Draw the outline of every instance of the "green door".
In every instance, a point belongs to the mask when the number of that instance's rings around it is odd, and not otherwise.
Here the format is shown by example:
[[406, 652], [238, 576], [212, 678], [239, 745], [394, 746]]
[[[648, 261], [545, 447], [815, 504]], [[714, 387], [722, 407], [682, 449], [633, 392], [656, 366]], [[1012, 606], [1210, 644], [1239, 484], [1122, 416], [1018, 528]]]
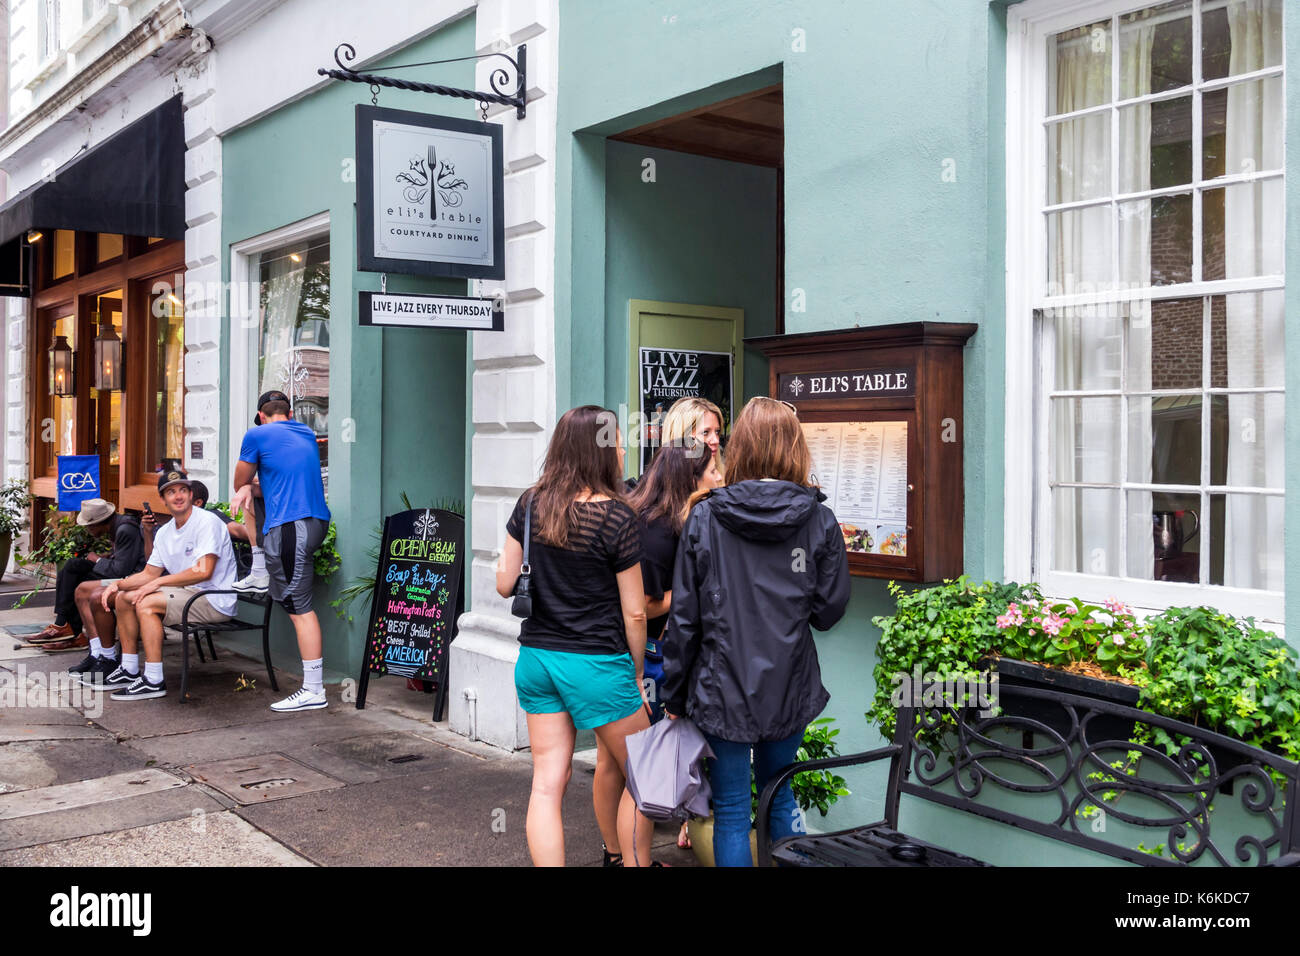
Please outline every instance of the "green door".
[[[717, 403], [724, 411], [723, 431], [728, 433], [743, 394], [743, 362], [739, 361], [744, 333], [743, 309], [636, 300], [629, 300], [630, 341], [629, 410], [643, 415], [641, 434], [646, 435], [646, 424], [652, 424], [676, 399], [688, 395], [704, 395]], [[640, 452], [628, 455], [628, 469], [636, 476], [642, 471]], [[729, 390], [724, 384], [730, 378]]]

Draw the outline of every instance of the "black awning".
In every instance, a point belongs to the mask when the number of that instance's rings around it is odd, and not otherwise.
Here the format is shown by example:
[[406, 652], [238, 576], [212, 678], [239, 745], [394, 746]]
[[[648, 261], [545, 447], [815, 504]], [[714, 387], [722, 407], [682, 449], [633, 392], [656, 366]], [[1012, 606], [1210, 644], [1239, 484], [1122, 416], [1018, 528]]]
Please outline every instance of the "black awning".
[[60, 168], [49, 181], [38, 182], [0, 206], [0, 295], [30, 295], [30, 267], [24, 260], [23, 238], [30, 229], [49, 231], [60, 229], [176, 239], [185, 235], [184, 130], [181, 96], [177, 96]]

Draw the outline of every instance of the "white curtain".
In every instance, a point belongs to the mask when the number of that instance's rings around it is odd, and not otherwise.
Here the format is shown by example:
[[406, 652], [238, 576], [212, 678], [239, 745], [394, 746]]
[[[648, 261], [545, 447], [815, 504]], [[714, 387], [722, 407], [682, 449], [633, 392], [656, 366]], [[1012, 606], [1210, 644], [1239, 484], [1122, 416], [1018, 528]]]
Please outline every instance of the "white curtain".
[[[1145, 303], [1132, 307], [1102, 306], [1065, 309], [1055, 318], [1056, 389], [1119, 389], [1124, 318], [1133, 312], [1129, 330], [1128, 390], [1150, 389], [1150, 309]], [[1082, 402], [1058, 400], [1053, 410], [1051, 442], [1055, 480], [1114, 483], [1121, 479], [1122, 452], [1119, 441], [1121, 405], [1118, 400], [1097, 398]], [[1053, 504], [1054, 568], [1100, 574], [1119, 574], [1120, 516], [1126, 506], [1115, 491], [1058, 491]], [[1111, 207], [1104, 205], [1066, 214], [1051, 239], [1051, 292], [1107, 291], [1113, 288]], [[1109, 111], [1069, 122], [1051, 134], [1057, 137], [1055, 203], [1094, 197], [1098, 170], [1110, 171]], [[1062, 115], [1109, 98], [1109, 46], [1103, 57], [1095, 53], [1086, 29], [1079, 38], [1066, 37], [1057, 47], [1055, 112]], [[1134, 190], [1150, 188], [1150, 107], [1144, 105], [1121, 112], [1120, 180]], [[1119, 278], [1150, 284], [1150, 204], [1135, 207], [1119, 221]], [[1121, 88], [1137, 96], [1150, 91], [1153, 27], [1134, 25], [1127, 27], [1121, 55]], [[1146, 517], [1129, 525], [1128, 575], [1151, 577], [1154, 553], [1150, 522], [1150, 493], [1132, 493], [1127, 504], [1131, 514]], [[1151, 481], [1150, 414], [1130, 420], [1130, 480]], [[1119, 184], [1112, 181], [1102, 195], [1118, 191]]]
[[258, 377], [258, 394], [274, 389], [282, 390], [292, 399], [296, 398], [294, 334], [305, 272], [306, 249], [297, 250], [298, 262], [294, 261], [288, 250], [282, 250], [269, 264], [266, 303], [263, 315], [259, 348], [261, 371]]
[[[1228, 187], [1225, 199], [1225, 250], [1227, 279], [1283, 274], [1283, 204], [1278, 180]], [[1279, 590], [1283, 588], [1282, 560], [1283, 498], [1229, 495], [1225, 511], [1224, 585]], [[1228, 295], [1226, 307], [1228, 387], [1279, 385], [1283, 382], [1284, 309], [1282, 293]], [[1275, 395], [1231, 395], [1228, 400], [1228, 444], [1227, 485], [1281, 488], [1284, 484], [1284, 397]], [[1281, 80], [1229, 86], [1226, 122], [1227, 174], [1282, 168], [1282, 118], [1285, 114]], [[1264, 0], [1234, 0], [1227, 6], [1231, 42], [1230, 75], [1238, 75], [1283, 62], [1282, 5]]]

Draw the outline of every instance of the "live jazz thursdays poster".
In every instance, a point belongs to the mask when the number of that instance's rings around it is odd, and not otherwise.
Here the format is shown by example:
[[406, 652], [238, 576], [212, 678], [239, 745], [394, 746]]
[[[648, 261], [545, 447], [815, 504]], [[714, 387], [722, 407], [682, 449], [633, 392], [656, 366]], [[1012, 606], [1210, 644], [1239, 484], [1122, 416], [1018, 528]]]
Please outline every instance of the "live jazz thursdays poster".
[[641, 469], [644, 473], [661, 441], [661, 423], [669, 408], [679, 399], [685, 397], [704, 397], [718, 405], [723, 414], [722, 428], [728, 431], [732, 420], [732, 353], [726, 352], [640, 348], [640, 384], [642, 423], [641, 450]]

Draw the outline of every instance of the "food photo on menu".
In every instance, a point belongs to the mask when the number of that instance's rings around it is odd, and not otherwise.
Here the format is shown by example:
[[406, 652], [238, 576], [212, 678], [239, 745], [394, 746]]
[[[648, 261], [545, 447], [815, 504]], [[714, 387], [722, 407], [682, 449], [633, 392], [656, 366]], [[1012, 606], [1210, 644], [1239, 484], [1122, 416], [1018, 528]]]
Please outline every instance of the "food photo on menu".
[[907, 555], [907, 421], [876, 421], [872, 422], [844, 422], [802, 423], [812, 461], [812, 478], [826, 496], [826, 504], [836, 513], [848, 552], [900, 556]]

